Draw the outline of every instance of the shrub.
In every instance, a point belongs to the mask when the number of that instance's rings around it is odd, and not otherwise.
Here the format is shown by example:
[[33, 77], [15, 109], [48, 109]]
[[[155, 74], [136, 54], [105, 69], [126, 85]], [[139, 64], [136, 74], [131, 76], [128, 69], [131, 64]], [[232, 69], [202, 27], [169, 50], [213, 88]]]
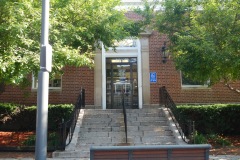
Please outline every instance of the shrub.
[[196, 131], [193, 135], [193, 139], [194, 137], [193, 141], [195, 141], [192, 143], [197, 144], [204, 144], [208, 143], [213, 144], [216, 148], [217, 146], [221, 147], [230, 146], [231, 144], [231, 142], [225, 138], [217, 134], [214, 134], [204, 135], [200, 133], [199, 133]]
[[203, 134], [199, 133], [196, 131], [193, 135], [193, 140], [194, 142], [192, 143], [197, 144], [207, 144], [208, 142], [206, 137], [205, 139], [205, 136]]
[[[12, 105], [14, 109], [14, 107], [20, 111], [14, 114], [12, 113], [15, 112], [11, 110], [11, 114], [9, 114], [10, 118], [6, 121], [1, 121], [1, 125], [0, 130], [5, 131], [30, 131], [35, 130], [36, 126], [36, 116], [37, 108], [36, 106], [32, 106], [24, 107], [16, 105]], [[49, 105], [48, 110], [48, 129], [51, 130], [55, 130], [58, 128], [58, 124], [62, 122], [62, 119], [68, 120], [73, 110], [74, 106], [71, 104], [60, 104], [56, 105]], [[9, 110], [10, 112], [9, 106], [6, 106], [7, 110]]]
[[215, 134], [211, 134], [206, 136], [209, 142], [215, 145], [216, 146], [222, 146], [220, 147], [230, 146], [231, 144], [232, 143], [228, 140], [219, 135]]
[[[48, 147], [50, 146], [54, 147], [60, 145], [58, 144], [59, 142], [59, 138], [58, 133], [57, 135], [54, 131], [54, 133], [49, 133], [47, 139], [47, 143]], [[36, 139], [36, 135], [32, 135], [30, 136], [26, 139], [26, 140], [22, 142], [22, 145], [27, 146], [35, 146]]]
[[13, 111], [14, 113], [14, 111], [17, 107], [17, 105], [9, 103], [0, 103], [0, 118], [1, 120], [3, 116], [10, 115]]
[[216, 104], [214, 105], [184, 105], [178, 106], [178, 108], [180, 112], [186, 119], [190, 119], [195, 122], [195, 127], [200, 133], [207, 134], [215, 133], [224, 134], [240, 134], [240, 128], [235, 126], [240, 126], [239, 116], [240, 114], [240, 105], [238, 104]]
[[48, 112], [49, 110], [48, 119], [48, 126], [49, 124], [48, 128], [51, 129], [56, 130], [58, 128], [58, 124], [62, 122], [63, 120], [65, 121], [69, 119], [74, 108], [74, 105], [70, 104], [61, 104], [57, 105], [49, 105], [49, 107]]

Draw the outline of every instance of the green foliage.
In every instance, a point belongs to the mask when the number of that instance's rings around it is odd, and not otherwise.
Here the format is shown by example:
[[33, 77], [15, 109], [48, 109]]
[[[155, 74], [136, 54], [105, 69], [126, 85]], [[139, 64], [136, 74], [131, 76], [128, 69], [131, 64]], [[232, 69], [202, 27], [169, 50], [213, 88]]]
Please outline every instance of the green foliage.
[[209, 142], [219, 146], [225, 147], [223, 146], [230, 146], [231, 144], [231, 142], [225, 138], [222, 137], [222, 136], [215, 134], [211, 134], [206, 136]]
[[[53, 132], [54, 133], [49, 133], [47, 139], [47, 143], [48, 147], [53, 147], [58, 146], [59, 138], [59, 137], [57, 133]], [[33, 135], [29, 137], [24, 141], [23, 140], [22, 145], [27, 146], [35, 146], [36, 138], [36, 137], [37, 136]]]
[[74, 105], [64, 104], [60, 104], [58, 105], [49, 105], [49, 107], [48, 112], [49, 110], [48, 119], [48, 126], [49, 124], [48, 128], [51, 130], [54, 130], [58, 128], [59, 123], [61, 123], [64, 119], [64, 121], [69, 120], [70, 117], [74, 107]]
[[[35, 106], [24, 107], [16, 105], [11, 105], [12, 108], [16, 108], [16, 109], [12, 111], [8, 116], [7, 114], [8, 119], [4, 120], [5, 115], [1, 117], [0, 122], [1, 125], [0, 130], [11, 131], [11, 130], [16, 131], [30, 131], [35, 130], [36, 126], [36, 115], [37, 107]], [[70, 117], [74, 107], [72, 104], [59, 104], [57, 105], [49, 105], [48, 110], [48, 129], [51, 130], [57, 130], [59, 123], [61, 123], [63, 119], [68, 120]], [[4, 106], [0, 105], [0, 108], [4, 108], [0, 110], [0, 111], [4, 111], [10, 107], [8, 105]], [[17, 108], [18, 112], [14, 112]]]
[[230, 146], [231, 144], [231, 142], [225, 138], [217, 134], [208, 134], [206, 135], [199, 133], [196, 131], [194, 134], [193, 139], [194, 137], [193, 142], [195, 144], [205, 144], [209, 143], [214, 145], [215, 147], [218, 146], [224, 147], [226, 146]]
[[40, 15], [39, 17], [40, 8], [35, 6], [41, 5], [35, 2], [25, 1], [14, 1], [2, 0], [0, 6], [0, 37], [2, 37], [0, 40], [0, 65], [1, 63], [0, 72], [0, 82], [4, 82], [6, 84], [20, 84], [25, 85], [29, 84], [26, 78], [26, 75], [37, 69], [35, 65], [39, 62], [39, 57], [36, 53], [39, 49], [39, 36], [40, 26], [35, 23], [40, 22]]
[[24, 142], [23, 140], [22, 144], [25, 146], [35, 146], [36, 136], [34, 135], [29, 136]]
[[198, 132], [205, 134], [210, 134], [214, 133], [223, 134], [236, 134], [234, 135], [240, 134], [240, 127], [235, 127], [240, 125], [239, 119], [240, 111], [240, 105], [238, 104], [216, 104], [212, 105], [184, 105], [178, 106], [179, 112], [187, 118], [185, 119], [190, 119], [195, 122], [195, 127]]
[[[223, 80], [227, 82], [240, 79], [240, 74], [239, 70], [240, 66], [240, 41], [239, 37], [240, 33], [240, 9], [239, 0], [224, 1], [220, 0], [185, 0], [187, 1], [179, 0], [166, 0], [161, 3], [164, 9], [153, 13], [154, 17], [149, 23], [153, 23], [153, 28], [156, 28], [160, 32], [167, 35], [170, 41], [168, 44], [168, 49], [172, 54], [177, 68], [183, 72], [185, 76], [193, 80], [196, 80], [203, 83], [209, 80], [213, 84]], [[144, 13], [150, 13], [145, 8]]]
[[208, 143], [207, 139], [203, 134], [199, 133], [196, 131], [193, 136], [193, 143], [196, 144], [207, 144]]
[[[125, 18], [124, 12], [115, 10], [115, 7], [120, 4], [120, 0], [93, 0], [89, 1], [83, 0], [66, 0], [68, 1], [51, 0], [50, 17], [50, 30], [49, 41], [53, 48], [53, 64], [52, 75], [62, 73], [63, 66], [74, 66], [78, 67], [85, 66], [91, 67], [94, 65], [93, 58], [93, 53], [95, 49], [101, 47], [99, 42], [103, 42], [106, 47], [114, 46], [113, 45], [114, 40], [119, 40], [132, 35], [136, 36], [139, 29], [138, 25], [133, 25], [136, 23]], [[39, 69], [39, 55], [40, 51], [39, 46], [41, 26], [41, 5], [40, 1], [16, 0], [1, 0], [0, 7], [0, 83], [26, 86], [30, 84], [27, 76], [33, 72], [36, 76]]]
[[136, 13], [142, 16], [143, 18], [143, 20], [142, 21], [138, 21], [139, 24], [141, 24], [142, 28], [152, 28], [154, 23], [152, 22], [154, 18], [155, 14], [154, 12], [156, 5], [159, 5], [159, 2], [158, 1], [154, 1], [150, 2], [146, 0], [141, 0], [144, 2], [144, 6], [143, 10], [142, 8], [137, 8], [133, 11]]
[[4, 115], [10, 115], [17, 107], [15, 104], [7, 103], [0, 103], [0, 118]]

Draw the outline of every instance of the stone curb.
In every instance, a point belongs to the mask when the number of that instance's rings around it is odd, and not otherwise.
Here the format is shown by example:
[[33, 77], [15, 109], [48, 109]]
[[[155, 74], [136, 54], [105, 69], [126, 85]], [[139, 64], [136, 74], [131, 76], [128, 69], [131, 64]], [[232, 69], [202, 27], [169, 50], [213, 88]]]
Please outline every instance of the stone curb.
[[172, 130], [173, 134], [174, 138], [175, 136], [176, 142], [178, 145], [181, 145], [188, 144], [182, 140], [181, 135], [180, 135], [178, 130], [174, 122], [173, 121], [172, 117], [170, 115], [168, 110], [167, 109], [167, 108], [162, 107], [162, 108], [164, 115], [168, 121], [168, 125], [171, 130]]

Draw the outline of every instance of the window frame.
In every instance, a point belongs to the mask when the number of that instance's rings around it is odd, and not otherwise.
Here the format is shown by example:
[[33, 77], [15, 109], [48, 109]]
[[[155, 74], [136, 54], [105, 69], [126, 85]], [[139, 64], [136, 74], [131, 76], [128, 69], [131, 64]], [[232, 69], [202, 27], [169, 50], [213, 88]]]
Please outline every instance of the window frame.
[[[38, 88], [38, 83], [36, 82], [38, 78], [39, 77], [35, 77], [33, 73], [32, 76], [32, 88], [31, 86], [32, 90], [37, 90]], [[52, 86], [47, 88], [50, 90], [62, 90], [62, 75], [59, 75], [60, 79], [61, 77], [60, 87], [52, 87]], [[55, 78], [57, 79], [49, 79], [49, 85], [51, 81], [53, 82], [55, 80], [59, 80], [59, 78]]]
[[209, 80], [203, 84], [202, 85], [200, 84], [183, 84], [183, 75], [181, 70], [180, 72], [181, 86], [181, 88], [208, 88], [209, 86], [210, 80]]

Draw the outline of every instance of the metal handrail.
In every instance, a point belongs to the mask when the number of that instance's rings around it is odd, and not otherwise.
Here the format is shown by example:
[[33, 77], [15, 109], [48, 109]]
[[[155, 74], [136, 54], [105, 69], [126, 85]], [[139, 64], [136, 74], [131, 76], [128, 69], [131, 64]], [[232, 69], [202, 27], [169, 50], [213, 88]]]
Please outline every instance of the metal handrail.
[[125, 105], [124, 94], [124, 90], [122, 90], [122, 103], [123, 111], [124, 121], [125, 131], [125, 135], [126, 143], [128, 143], [127, 136], [128, 138], [127, 131], [127, 117]]
[[74, 132], [75, 127], [77, 122], [78, 116], [82, 107], [83, 109], [85, 106], [85, 89], [81, 89], [81, 90], [76, 103], [69, 120], [65, 121], [63, 120], [61, 124], [60, 123], [59, 128], [60, 140], [58, 149], [61, 150], [65, 150], [65, 147], [69, 145], [72, 139]]
[[168, 109], [169, 113], [172, 118], [172, 119], [175, 124], [177, 129], [178, 129], [179, 133], [180, 134], [183, 141], [187, 143], [191, 143], [191, 141], [190, 141], [192, 138], [194, 130], [193, 123], [195, 122], [188, 120], [186, 120], [180, 113], [176, 106], [176, 105], [167, 91], [165, 86], [164, 86], [159, 89], [159, 93], [160, 97], [159, 96], [160, 102], [160, 104], [163, 104]]

